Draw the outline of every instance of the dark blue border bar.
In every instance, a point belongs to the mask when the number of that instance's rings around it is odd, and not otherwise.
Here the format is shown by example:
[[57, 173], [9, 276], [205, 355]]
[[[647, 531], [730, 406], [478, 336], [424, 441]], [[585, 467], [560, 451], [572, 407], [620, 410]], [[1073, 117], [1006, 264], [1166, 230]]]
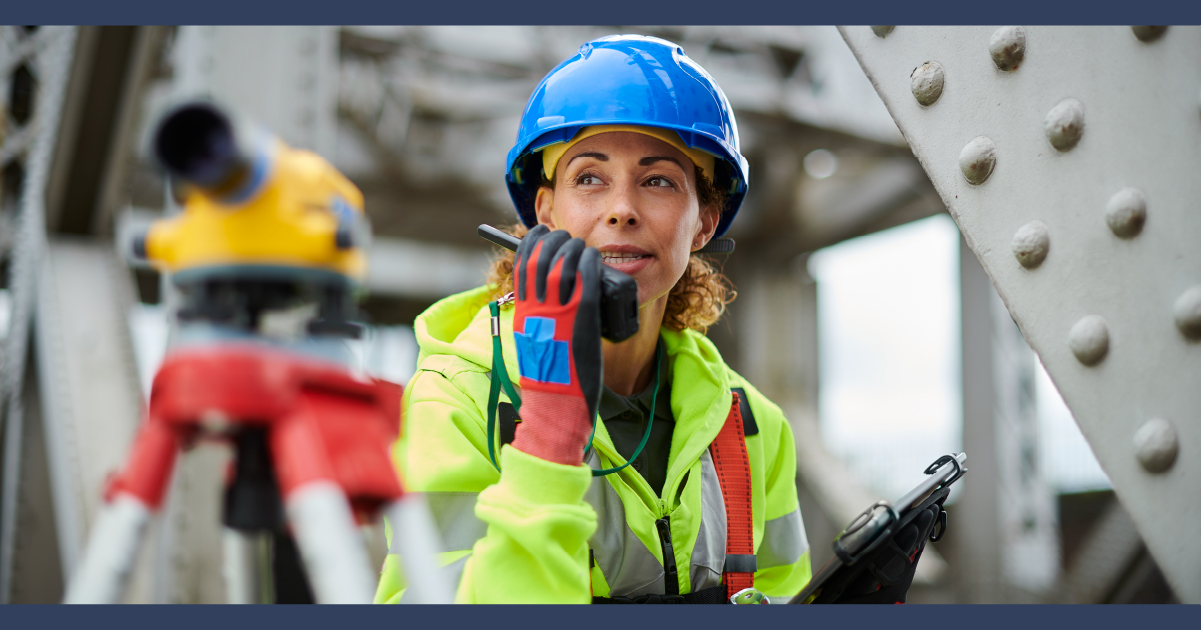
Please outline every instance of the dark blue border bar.
[[0, 607], [0, 628], [69, 628], [73, 630], [109, 628], [168, 628], [172, 630], [331, 630], [345, 628], [387, 630], [471, 628], [486, 630], [550, 628], [565, 630], [616, 630], [630, 627], [660, 630], [683, 628], [699, 630], [729, 628], [767, 630], [862, 628], [913, 629], [950, 628], [990, 630], [1087, 628], [1093, 630], [1140, 628], [1201, 628], [1201, 606], [977, 606], [953, 605], [949, 606], [907, 606], [735, 607], [673, 606], [583, 607], [555, 606], [360, 607], [280, 606], [235, 607], [229, 606], [135, 606], [118, 607], [16, 606]]
[[941, 0], [902, 2], [894, 0], [693, 0], [669, 2], [647, 2], [643, 0], [608, 0], [588, 2], [553, 0], [455, 0], [444, 2], [397, 0], [207, 0], [200, 2], [163, 0], [3, 0], [0, 21], [9, 24], [601, 24], [966, 24], [989, 23], [1087, 24], [1201, 24], [1201, 3], [1194, 0], [1104, 0], [1048, 2], [1044, 0], [1015, 0], [987, 3]]

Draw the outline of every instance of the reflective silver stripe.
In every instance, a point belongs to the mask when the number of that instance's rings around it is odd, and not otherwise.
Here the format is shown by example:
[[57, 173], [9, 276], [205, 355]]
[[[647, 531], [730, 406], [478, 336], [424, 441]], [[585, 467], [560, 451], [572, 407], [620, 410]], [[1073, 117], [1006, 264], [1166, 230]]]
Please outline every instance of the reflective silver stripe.
[[[465, 566], [471, 555], [470, 553], [440, 569], [445, 573], [445, 583], [452, 584], [456, 592], [460, 583]], [[407, 600], [411, 589], [406, 588], [399, 601], [400, 604], [408, 604], [413, 602]]]
[[[486, 534], [487, 524], [476, 516], [474, 510], [478, 498], [479, 492], [427, 492], [423, 493], [443, 541], [443, 545], [447, 551], [471, 550], [476, 542]], [[396, 549], [391, 544], [388, 549], [392, 553], [396, 553]]]
[[[633, 532], [626, 523], [624, 507], [618, 494], [604, 477], [595, 477], [584, 498], [596, 511], [598, 518], [598, 528], [589, 541], [595, 559], [610, 588], [610, 596], [636, 596], [649, 593], [663, 594], [664, 590], [664, 572], [662, 564]], [[585, 462], [595, 469], [599, 464], [599, 459], [593, 449]]]
[[760, 570], [771, 567], [791, 565], [796, 562], [809, 547], [799, 507], [795, 511], [765, 522], [763, 538], [757, 552], [758, 566]]
[[690, 572], [691, 590], [694, 592], [720, 584], [724, 564], [727, 539], [727, 527], [725, 503], [710, 451], [706, 450], [701, 457], [702, 483], [701, 495], [702, 503], [701, 523], [696, 542], [691, 557], [692, 566]]

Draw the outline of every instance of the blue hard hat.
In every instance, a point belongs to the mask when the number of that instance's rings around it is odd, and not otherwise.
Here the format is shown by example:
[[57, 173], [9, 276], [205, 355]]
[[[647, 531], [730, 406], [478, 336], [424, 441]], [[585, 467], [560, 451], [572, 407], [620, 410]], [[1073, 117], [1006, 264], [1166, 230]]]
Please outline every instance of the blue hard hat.
[[516, 143], [507, 156], [506, 183], [521, 220], [529, 228], [537, 224], [534, 203], [541, 178], [542, 160], [535, 153], [550, 145], [571, 140], [580, 129], [594, 125], [617, 124], [652, 126], [676, 131], [687, 146], [715, 155], [714, 185], [729, 195], [717, 227], [716, 236], [723, 236], [740, 207], [747, 191], [748, 165], [740, 151], [737, 127], [731, 105], [715, 81], [700, 65], [688, 58], [680, 46], [659, 38], [637, 35], [612, 35], [583, 44], [576, 54], [553, 69], [535, 88], [522, 117]]

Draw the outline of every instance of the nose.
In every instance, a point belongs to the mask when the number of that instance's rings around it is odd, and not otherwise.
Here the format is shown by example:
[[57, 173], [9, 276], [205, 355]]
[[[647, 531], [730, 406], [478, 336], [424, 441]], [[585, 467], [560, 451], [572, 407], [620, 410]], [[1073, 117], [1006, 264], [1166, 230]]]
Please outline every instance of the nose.
[[637, 226], [640, 221], [635, 194], [628, 186], [621, 186], [610, 197], [611, 202], [605, 214], [605, 224], [610, 227]]

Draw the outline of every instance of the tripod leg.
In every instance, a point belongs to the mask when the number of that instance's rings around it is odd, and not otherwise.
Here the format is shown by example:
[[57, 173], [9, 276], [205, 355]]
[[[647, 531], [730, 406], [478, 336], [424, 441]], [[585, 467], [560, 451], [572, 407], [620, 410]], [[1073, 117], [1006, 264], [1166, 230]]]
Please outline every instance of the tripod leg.
[[400, 563], [405, 573], [408, 586], [403, 599], [404, 603], [425, 604], [452, 604], [454, 597], [454, 588], [438, 565], [437, 554], [442, 549], [435, 525], [423, 495], [419, 493], [409, 493], [386, 507], [385, 513], [392, 526], [392, 548], [400, 557]]
[[151, 418], [142, 427], [135, 440], [130, 458], [125, 469], [109, 489], [110, 498], [93, 526], [86, 550], [68, 586], [64, 603], [118, 603], [123, 595], [144, 534], [153, 512], [160, 506], [178, 451], [178, 442], [170, 429]]
[[141, 539], [152, 514], [150, 509], [139, 499], [131, 495], [123, 493], [113, 499], [102, 511], [95, 525], [85, 554], [71, 581], [64, 600], [68, 604], [104, 604], [119, 603], [138, 552]]
[[359, 534], [348, 502], [340, 487], [332, 481], [316, 480], [300, 485], [286, 496], [285, 504], [317, 601], [323, 604], [371, 604], [375, 586], [375, 578], [362, 540]]
[[272, 571], [275, 604], [315, 604], [316, 600], [298, 547], [291, 530], [274, 533], [273, 539], [272, 556], [273, 562]]
[[272, 550], [273, 540], [271, 532], [249, 532], [226, 527], [223, 532], [223, 576], [225, 583], [228, 604], [267, 604], [275, 602], [272, 574]]

